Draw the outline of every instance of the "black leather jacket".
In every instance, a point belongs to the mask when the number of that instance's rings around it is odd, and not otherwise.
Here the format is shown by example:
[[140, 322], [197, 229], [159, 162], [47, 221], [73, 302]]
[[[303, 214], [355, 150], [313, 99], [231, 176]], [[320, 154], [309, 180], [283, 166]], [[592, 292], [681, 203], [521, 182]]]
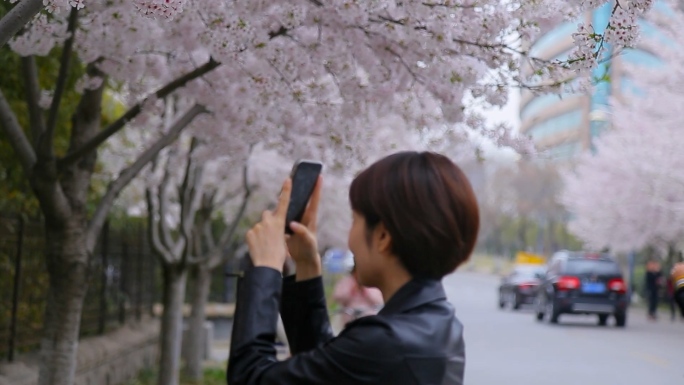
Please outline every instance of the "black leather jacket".
[[[296, 283], [293, 276], [283, 279], [277, 270], [257, 266], [246, 273], [240, 285], [234, 321], [227, 375], [229, 385], [312, 384], [463, 385], [465, 359], [462, 325], [456, 318], [452, 307], [447, 301], [441, 282], [434, 280], [414, 280], [401, 287], [377, 315], [361, 318], [348, 324], [338, 337], [334, 337], [331, 331], [321, 277]], [[284, 361], [277, 361], [274, 342], [279, 306], [293, 356]]]

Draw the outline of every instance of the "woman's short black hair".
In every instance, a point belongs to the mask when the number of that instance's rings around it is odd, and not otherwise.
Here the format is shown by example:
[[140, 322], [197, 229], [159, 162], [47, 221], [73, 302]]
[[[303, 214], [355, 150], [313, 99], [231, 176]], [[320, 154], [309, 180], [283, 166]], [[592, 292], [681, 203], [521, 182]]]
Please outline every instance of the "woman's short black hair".
[[349, 194], [352, 209], [364, 217], [369, 231], [380, 223], [384, 224], [392, 239], [391, 251], [398, 257], [405, 268], [415, 277], [439, 279], [455, 270], [459, 265], [468, 260], [476, 242], [479, 226], [478, 203], [470, 183], [460, 168], [444, 155], [430, 152], [411, 152], [395, 153], [378, 161], [360, 173], [352, 182]]

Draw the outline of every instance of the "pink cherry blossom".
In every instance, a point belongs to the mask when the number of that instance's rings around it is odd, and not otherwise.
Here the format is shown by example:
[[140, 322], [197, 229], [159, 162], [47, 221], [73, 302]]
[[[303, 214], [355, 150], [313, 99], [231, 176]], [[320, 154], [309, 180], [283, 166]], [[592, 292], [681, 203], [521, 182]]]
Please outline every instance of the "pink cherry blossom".
[[[670, 12], [651, 12], [645, 19], [659, 30], [658, 35], [642, 41], [642, 48], [657, 53], [663, 64], [659, 66], [626, 65], [624, 71], [630, 85], [619, 99], [613, 100], [612, 113], [613, 129], [596, 141], [596, 155], [586, 154], [580, 159], [575, 171], [566, 176], [566, 190], [562, 198], [574, 216], [569, 228], [594, 248], [608, 246], [617, 251], [628, 251], [649, 246], [663, 246], [679, 240], [684, 233], [684, 179], [679, 171], [684, 167], [682, 152], [684, 138], [678, 106], [684, 102], [681, 90], [684, 85], [684, 74], [680, 65], [684, 56], [678, 45], [684, 42], [684, 16], [680, 11]], [[670, 10], [676, 10], [677, 3], [666, 2]]]

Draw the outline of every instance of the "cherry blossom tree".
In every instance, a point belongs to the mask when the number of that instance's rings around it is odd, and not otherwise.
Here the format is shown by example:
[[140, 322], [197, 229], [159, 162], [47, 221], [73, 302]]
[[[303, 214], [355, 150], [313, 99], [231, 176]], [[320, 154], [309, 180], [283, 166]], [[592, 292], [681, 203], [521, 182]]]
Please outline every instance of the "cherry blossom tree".
[[[203, 372], [204, 325], [206, 321], [206, 305], [209, 297], [213, 271], [237, 256], [238, 249], [243, 244], [244, 232], [261, 218], [261, 213], [276, 200], [281, 179], [287, 174], [288, 159], [275, 151], [265, 149], [262, 143], [251, 145], [249, 152], [238, 157], [224, 155], [202, 165], [204, 179], [203, 195], [197, 211], [193, 234], [193, 246], [192, 255], [196, 256], [191, 267], [192, 281], [191, 314], [189, 319], [185, 361], [187, 375], [196, 380], [201, 380]], [[222, 223], [223, 230], [218, 232], [212, 227], [217, 222]], [[168, 366], [169, 371], [174, 369]]]
[[[195, 124], [181, 136], [180, 140], [161, 152], [140, 178], [133, 181], [122, 194], [119, 204], [124, 204], [130, 211], [137, 212], [141, 206], [148, 212], [150, 238], [163, 270], [163, 307], [160, 343], [161, 358], [159, 384], [177, 383], [178, 379], [181, 347], [182, 305], [186, 296], [186, 281], [190, 284], [189, 299], [191, 310], [187, 340], [183, 341], [187, 374], [196, 379], [201, 379], [202, 370], [205, 312], [213, 270], [232, 258], [241, 241], [244, 230], [261, 217], [261, 212], [274, 201], [282, 178], [287, 174], [291, 161], [274, 150], [265, 149], [263, 144], [239, 146], [246, 151], [228, 148], [228, 144], [211, 146], [197, 135], [201, 125]], [[135, 151], [131, 143], [144, 142], [155, 135], [153, 128], [142, 130], [130, 130], [114, 136], [101, 152], [105, 168], [94, 177], [106, 180], [116, 176], [126, 165], [127, 160]], [[163, 126], [162, 119], [152, 119]], [[165, 114], [173, 114], [166, 108]]]
[[[188, 346], [188, 365], [196, 378], [196, 369], [201, 368], [199, 359], [203, 339], [201, 333], [205, 319], [204, 314], [211, 281], [211, 271], [223, 262], [234, 246], [236, 231], [246, 209], [252, 190], [248, 176], [248, 165], [242, 154], [208, 161], [198, 155], [203, 143], [195, 137], [188, 136], [169, 148], [155, 163], [147, 179], [146, 196], [150, 235], [154, 251], [159, 256], [163, 270], [164, 293], [160, 348], [161, 356], [158, 384], [177, 384], [180, 366], [181, 340], [183, 317], [182, 307], [184, 302], [188, 272], [194, 272], [194, 286]], [[226, 215], [227, 219], [223, 230], [217, 238], [211, 222], [220, 206], [232, 203], [235, 199], [237, 206]], [[230, 171], [239, 171], [242, 167], [242, 182], [226, 184]]]
[[658, 246], [664, 248], [684, 236], [684, 180], [678, 171], [684, 166], [684, 157], [681, 150], [684, 143], [684, 133], [681, 129], [682, 120], [677, 108], [684, 100], [680, 89], [684, 84], [684, 73], [680, 65], [684, 56], [679, 47], [684, 41], [684, 15], [676, 2], [664, 2], [671, 12], [651, 12], [646, 19], [656, 27], [658, 33], [642, 42], [644, 49], [657, 53], [663, 64], [655, 68], [632, 65], [625, 67], [625, 73], [630, 85], [619, 99], [612, 102], [613, 129], [596, 140], [596, 154], [584, 154], [573, 172], [566, 176], [566, 188], [562, 200], [575, 217], [570, 229], [596, 249], [608, 247], [618, 253], [641, 249], [647, 246]]

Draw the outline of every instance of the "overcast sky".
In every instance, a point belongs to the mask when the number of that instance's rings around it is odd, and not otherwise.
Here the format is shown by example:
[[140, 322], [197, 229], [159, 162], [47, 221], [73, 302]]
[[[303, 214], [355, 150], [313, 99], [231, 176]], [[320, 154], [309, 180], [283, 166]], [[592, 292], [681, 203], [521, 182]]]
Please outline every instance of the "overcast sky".
[[[485, 109], [473, 106], [474, 108], [482, 113], [490, 124], [502, 123], [506, 123], [510, 126], [517, 132], [520, 126], [519, 112], [520, 92], [519, 88], [510, 88], [508, 102], [503, 108], [493, 108]], [[485, 143], [481, 146], [485, 152], [485, 157], [492, 157], [503, 160], [508, 159], [512, 160], [518, 157], [512, 149], [501, 149], [490, 143]]]

